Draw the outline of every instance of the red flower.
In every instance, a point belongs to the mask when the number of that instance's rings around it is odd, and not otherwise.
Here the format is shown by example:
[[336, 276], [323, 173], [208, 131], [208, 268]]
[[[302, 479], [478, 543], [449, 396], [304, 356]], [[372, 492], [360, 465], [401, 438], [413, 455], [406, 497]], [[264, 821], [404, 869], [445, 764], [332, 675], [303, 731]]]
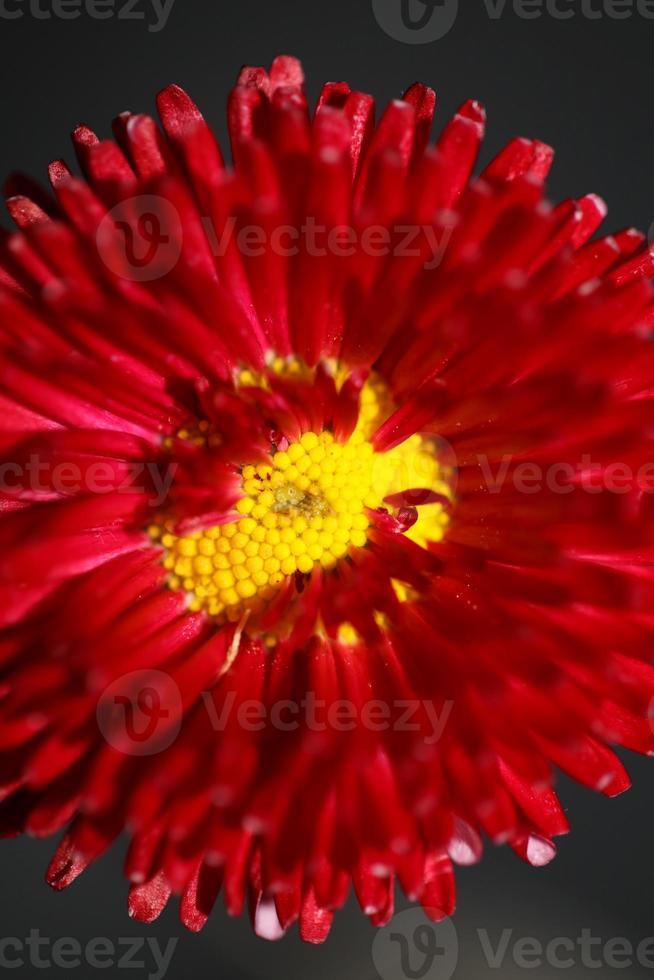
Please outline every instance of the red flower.
[[70, 825], [48, 872], [50, 884], [63, 889], [127, 827], [131, 915], [150, 922], [177, 891], [185, 925], [199, 930], [221, 891], [229, 913], [238, 914], [247, 895], [257, 931], [273, 937], [298, 920], [303, 939], [322, 941], [352, 882], [363, 910], [379, 925], [392, 915], [394, 881], [435, 916], [453, 912], [453, 865], [479, 859], [481, 831], [536, 866], [548, 862], [567, 823], [551, 784], [557, 768], [611, 797], [629, 781], [609, 743], [648, 753], [654, 746], [649, 721], [654, 584], [653, 433], [652, 258], [642, 235], [632, 230], [590, 241], [606, 210], [594, 195], [549, 208], [541, 194], [552, 151], [539, 142], [516, 138], [480, 175], [470, 179], [485, 124], [482, 107], [469, 101], [430, 146], [434, 93], [416, 84], [374, 123], [373, 100], [342, 83], [325, 85], [315, 112], [308, 111], [297, 61], [279, 57], [269, 72], [246, 68], [228, 102], [234, 169], [225, 166], [213, 135], [189, 97], [173, 86], [158, 97], [163, 134], [148, 116], [119, 115], [112, 143], [79, 126], [73, 138], [84, 179], [73, 176], [61, 160], [51, 165], [52, 198], [22, 176], [10, 180], [8, 206], [20, 231], [4, 238], [0, 263], [2, 492], [0, 502], [2, 832], [45, 835]]

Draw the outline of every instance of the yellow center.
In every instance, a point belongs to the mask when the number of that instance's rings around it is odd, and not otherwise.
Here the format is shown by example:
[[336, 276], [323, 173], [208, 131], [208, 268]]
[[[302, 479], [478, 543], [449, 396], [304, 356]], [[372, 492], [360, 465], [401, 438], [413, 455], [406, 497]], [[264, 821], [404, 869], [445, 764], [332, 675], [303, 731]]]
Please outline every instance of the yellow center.
[[[440, 470], [431, 440], [415, 435], [388, 453], [376, 453], [369, 438], [393, 408], [385, 383], [373, 378], [362, 389], [358, 424], [348, 442], [338, 443], [331, 432], [306, 432], [283, 452], [275, 452], [268, 463], [241, 467], [242, 495], [236, 506], [240, 519], [185, 536], [177, 536], [165, 520], [149, 529], [165, 550], [164, 565], [169, 570], [168, 585], [188, 593], [190, 607], [222, 620], [238, 621], [244, 614], [261, 612], [287, 578], [297, 573], [308, 575], [318, 566], [328, 570], [355, 550], [366, 546], [370, 521], [367, 510], [384, 506], [385, 497], [416, 488], [432, 490], [447, 496], [450, 490]], [[423, 546], [442, 537], [448, 518], [440, 502], [418, 507], [419, 518], [406, 535]]]

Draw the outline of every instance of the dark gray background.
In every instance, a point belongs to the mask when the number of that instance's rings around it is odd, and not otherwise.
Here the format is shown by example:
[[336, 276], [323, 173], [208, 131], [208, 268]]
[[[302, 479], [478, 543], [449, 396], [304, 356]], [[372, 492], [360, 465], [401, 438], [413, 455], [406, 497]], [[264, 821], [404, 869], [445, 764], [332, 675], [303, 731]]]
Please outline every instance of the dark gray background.
[[[186, 86], [222, 136], [225, 96], [241, 63], [267, 64], [276, 53], [294, 53], [304, 58], [310, 95], [315, 96], [322, 81], [345, 78], [385, 102], [417, 78], [438, 88], [441, 122], [468, 96], [482, 100], [490, 113], [484, 161], [513, 135], [536, 136], [558, 147], [556, 166], [549, 187], [553, 199], [594, 190], [609, 202], [611, 229], [633, 224], [647, 229], [654, 215], [651, 77], [654, 24], [635, 15], [629, 19], [521, 20], [508, 7], [500, 19], [491, 21], [481, 0], [464, 0], [452, 32], [434, 44], [409, 46], [390, 39], [377, 25], [369, 0], [239, 0], [177, 0], [165, 30], [152, 34], [143, 21], [37, 19], [28, 12], [17, 20], [0, 19], [2, 133], [0, 167], [3, 176], [18, 168], [40, 176], [51, 158], [70, 155], [67, 133], [81, 120], [108, 136], [111, 117], [121, 110], [151, 111], [155, 92], [171, 80]], [[518, 970], [510, 961], [496, 971], [487, 965], [475, 930], [488, 929], [495, 942], [503, 928], [546, 941], [559, 935], [575, 939], [586, 927], [605, 940], [625, 935], [634, 943], [654, 934], [650, 899], [654, 856], [650, 829], [654, 771], [646, 760], [628, 759], [635, 786], [630, 794], [609, 802], [562, 782], [562, 793], [573, 820], [573, 836], [563, 840], [557, 862], [539, 871], [526, 868], [508, 852], [489, 850], [481, 866], [459, 873], [459, 911], [455, 920], [462, 952], [455, 977], [470, 980], [486, 977], [608, 976], [621, 971], [588, 968]], [[168, 977], [286, 980], [377, 977], [370, 957], [374, 932], [353, 906], [339, 917], [328, 944], [318, 949], [302, 946], [294, 935], [275, 945], [253, 938], [246, 920], [233, 922], [217, 911], [200, 937], [185, 934], [172, 907], [155, 927], [145, 928], [127, 919], [120, 850], [114, 851], [61, 896], [50, 892], [41, 879], [54, 843], [20, 840], [1, 844], [0, 936], [26, 938], [32, 928], [51, 938], [71, 936], [85, 942], [94, 937], [145, 936], [165, 944], [170, 936], [181, 937]], [[148, 969], [34, 969], [13, 969], [13, 976], [147, 977]], [[635, 967], [627, 973], [637, 978], [654, 974]]]

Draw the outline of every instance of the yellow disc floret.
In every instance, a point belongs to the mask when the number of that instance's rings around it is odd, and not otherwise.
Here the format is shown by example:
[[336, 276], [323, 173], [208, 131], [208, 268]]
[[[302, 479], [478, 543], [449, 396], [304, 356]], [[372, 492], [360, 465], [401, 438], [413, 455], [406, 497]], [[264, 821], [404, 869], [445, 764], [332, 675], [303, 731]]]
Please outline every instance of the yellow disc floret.
[[[190, 607], [223, 620], [239, 620], [246, 611], [261, 612], [290, 575], [309, 575], [317, 567], [328, 570], [357, 549], [366, 546], [370, 521], [368, 511], [383, 506], [385, 497], [415, 488], [427, 488], [445, 495], [449, 492], [430, 441], [416, 435], [387, 453], [376, 453], [369, 438], [393, 409], [386, 386], [377, 379], [368, 382], [362, 390], [359, 421], [347, 443], [338, 442], [330, 431], [306, 432], [282, 451], [272, 452], [269, 462], [241, 467], [242, 496], [236, 506], [238, 520], [185, 536], [176, 536], [165, 520], [149, 529], [165, 550], [164, 563], [169, 572], [169, 586], [188, 592]], [[439, 502], [418, 508], [419, 518], [406, 534], [421, 545], [441, 539], [448, 517]]]

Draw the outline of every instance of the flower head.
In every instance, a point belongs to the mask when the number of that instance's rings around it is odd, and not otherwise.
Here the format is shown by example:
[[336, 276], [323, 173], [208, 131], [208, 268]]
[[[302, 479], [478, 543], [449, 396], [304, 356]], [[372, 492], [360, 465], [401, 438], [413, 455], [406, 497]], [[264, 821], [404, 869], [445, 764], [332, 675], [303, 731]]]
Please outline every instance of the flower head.
[[298, 920], [303, 939], [321, 941], [352, 886], [375, 925], [391, 917], [395, 881], [436, 918], [454, 910], [453, 864], [478, 860], [482, 833], [536, 866], [547, 862], [568, 825], [552, 785], [556, 768], [610, 796], [627, 788], [628, 777], [609, 744], [651, 752], [653, 548], [652, 383], [652, 257], [643, 236], [633, 230], [593, 239], [606, 210], [595, 195], [549, 207], [542, 190], [553, 153], [540, 142], [516, 138], [474, 179], [485, 114], [477, 102], [465, 103], [432, 146], [433, 91], [416, 84], [375, 122], [373, 100], [341, 83], [325, 85], [315, 111], [308, 111], [299, 63], [283, 56], [270, 69], [244, 69], [228, 103], [233, 167], [226, 166], [211, 131], [185, 92], [172, 86], [158, 97], [162, 130], [147, 116], [122, 113], [108, 142], [81, 125], [72, 136], [83, 178], [58, 160], [50, 166], [52, 197], [21, 175], [9, 180], [8, 207], [19, 231], [5, 237], [0, 252], [0, 436], [3, 452], [0, 510], [2, 830], [47, 835], [67, 825], [47, 878], [64, 888], [127, 828], [131, 915], [150, 922], [176, 892], [188, 927], [202, 928], [219, 893], [233, 915], [248, 901], [257, 932], [274, 938]]

